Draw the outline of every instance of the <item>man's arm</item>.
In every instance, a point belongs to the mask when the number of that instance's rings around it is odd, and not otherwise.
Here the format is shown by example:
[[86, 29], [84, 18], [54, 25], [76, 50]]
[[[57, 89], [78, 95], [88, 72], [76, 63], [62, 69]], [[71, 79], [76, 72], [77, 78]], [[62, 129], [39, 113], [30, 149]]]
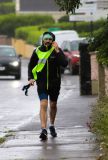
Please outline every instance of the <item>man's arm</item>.
[[67, 58], [66, 57], [60, 47], [59, 50], [59, 51], [57, 55], [57, 60], [58, 64], [62, 66], [62, 67], [66, 67], [68, 64]]
[[57, 42], [54, 41], [52, 44], [52, 45], [55, 49], [56, 54], [57, 58], [58, 64], [64, 67], [66, 67], [68, 65], [68, 61], [67, 61], [66, 57], [61, 49], [61, 47], [60, 49], [57, 43]]

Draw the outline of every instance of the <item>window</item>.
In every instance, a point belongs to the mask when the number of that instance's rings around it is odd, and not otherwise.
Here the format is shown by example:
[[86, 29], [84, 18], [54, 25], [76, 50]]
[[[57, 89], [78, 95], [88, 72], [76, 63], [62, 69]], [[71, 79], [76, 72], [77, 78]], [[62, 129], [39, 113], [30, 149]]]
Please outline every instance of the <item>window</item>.
[[15, 56], [15, 54], [16, 54], [14, 49], [12, 48], [4, 47], [0, 47], [0, 55], [3, 56]]
[[71, 42], [70, 43], [70, 50], [72, 51], [79, 50], [79, 42], [77, 41], [73, 41]]

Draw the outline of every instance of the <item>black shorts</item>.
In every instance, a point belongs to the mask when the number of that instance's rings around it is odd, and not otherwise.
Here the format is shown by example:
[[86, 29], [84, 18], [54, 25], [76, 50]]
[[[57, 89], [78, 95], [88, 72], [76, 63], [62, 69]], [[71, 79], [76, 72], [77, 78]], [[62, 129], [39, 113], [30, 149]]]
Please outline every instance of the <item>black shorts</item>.
[[37, 90], [39, 97], [40, 100], [45, 99], [49, 100], [48, 99], [48, 96], [50, 100], [53, 101], [57, 101], [60, 91], [60, 84], [58, 83], [59, 84], [55, 84], [51, 85], [53, 84], [49, 85], [48, 91], [45, 86], [46, 85], [42, 85], [42, 84], [37, 86]]
[[41, 100], [46, 99], [48, 100], [48, 96], [50, 100], [56, 102], [57, 102], [57, 101], [59, 94], [54, 95], [50, 95], [50, 94], [44, 92], [44, 93], [37, 94], [39, 95], [39, 99]]

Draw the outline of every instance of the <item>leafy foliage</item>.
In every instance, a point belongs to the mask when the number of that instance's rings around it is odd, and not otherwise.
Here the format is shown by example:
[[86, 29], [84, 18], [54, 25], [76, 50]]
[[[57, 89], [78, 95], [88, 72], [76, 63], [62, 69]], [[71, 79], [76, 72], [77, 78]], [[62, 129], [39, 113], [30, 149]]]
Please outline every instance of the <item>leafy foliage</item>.
[[5, 142], [5, 137], [1, 137], [0, 140], [0, 144]]
[[15, 13], [15, 3], [11, 2], [7, 2], [9, 3], [0, 3], [0, 14], [6, 14]]
[[57, 21], [60, 22], [69, 22], [69, 15], [66, 15], [62, 17]]
[[31, 26], [29, 25], [33, 26], [46, 23], [46, 18], [47, 20], [47, 22], [52, 23], [54, 23], [54, 21], [52, 17], [48, 15], [44, 15], [32, 14], [34, 15], [30, 14], [18, 14], [20, 15], [12, 14], [7, 14], [9, 15], [4, 15], [0, 16], [0, 34], [8, 35], [10, 37], [14, 37], [15, 35], [15, 29], [22, 26]]
[[[90, 26], [90, 22], [80, 22], [76, 23], [76, 27], [74, 23], [75, 22], [64, 22], [64, 19], [62, 22], [58, 23], [46, 23], [42, 25], [38, 26], [41, 28], [39, 29], [44, 29], [42, 28], [47, 29], [51, 27], [54, 28], [54, 27], [61, 28], [61, 30], [73, 30], [74, 29], [80, 34], [81, 34], [81, 32], [83, 37], [83, 33], [89, 33], [87, 35], [91, 33], [90, 30], [91, 32]], [[101, 19], [102, 20], [98, 20], [93, 23], [93, 28], [95, 32], [97, 30], [105, 24], [105, 20]], [[85, 34], [84, 35], [85, 37]]]
[[42, 30], [35, 26], [29, 26], [27, 27], [21, 27], [17, 28], [15, 32], [15, 36], [16, 38], [25, 40], [27, 43], [35, 45], [39, 38], [42, 33], [46, 31], [47, 30], [43, 30], [42, 28]]
[[79, 8], [80, 4], [81, 6], [80, 0], [55, 0], [56, 4], [59, 5], [60, 9], [60, 11], [66, 11], [66, 15], [67, 14], [71, 12], [71, 13], [75, 13], [75, 9]]
[[108, 160], [108, 97], [103, 97], [102, 99], [98, 100], [96, 104], [93, 106], [91, 120], [92, 120], [91, 123], [92, 131], [96, 134], [98, 142], [100, 143], [101, 151], [102, 153], [103, 151], [103, 156], [100, 158], [103, 160]]
[[97, 54], [97, 56], [98, 62], [104, 65], [107, 65], [108, 67], [108, 21], [106, 24], [95, 33], [93, 42], [91, 43], [89, 47], [90, 51], [98, 51]]
[[14, 0], [0, 0], [0, 3], [5, 3], [12, 2]]
[[[50, 31], [54, 30], [52, 31], [59, 30], [74, 30], [74, 29], [78, 32], [81, 37], [87, 37], [89, 40], [90, 34], [90, 23], [88, 22], [79, 22], [76, 27], [77, 28], [74, 28], [74, 24], [70, 22], [55, 23], [51, 23], [52, 22], [48, 23], [43, 23], [42, 25], [42, 23], [35, 26], [27, 27], [29, 26], [23, 27], [18, 27], [15, 31], [15, 37], [18, 38], [24, 39], [27, 43], [34, 44], [36, 42], [40, 35], [41, 34], [45, 31]], [[99, 28], [105, 24], [105, 21], [103, 20], [99, 20], [95, 22], [94, 23], [94, 30], [98, 30]]]

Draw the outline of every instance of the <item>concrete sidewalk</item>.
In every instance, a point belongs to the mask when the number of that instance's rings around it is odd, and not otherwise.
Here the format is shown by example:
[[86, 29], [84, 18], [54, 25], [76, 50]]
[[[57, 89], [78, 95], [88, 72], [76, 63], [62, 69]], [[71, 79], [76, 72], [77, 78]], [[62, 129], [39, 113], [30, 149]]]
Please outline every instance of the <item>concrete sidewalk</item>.
[[96, 159], [98, 155], [98, 148], [95, 142], [95, 135], [88, 131], [89, 129], [86, 124], [89, 120], [89, 118], [91, 111], [91, 105], [95, 102], [96, 98], [97, 97], [89, 96], [80, 96], [79, 91], [80, 90], [75, 89], [71, 89], [68, 97], [64, 97], [64, 99], [63, 100], [58, 102], [58, 112], [56, 122], [56, 127], [58, 135], [55, 139], [51, 138], [50, 134], [48, 134], [48, 140], [45, 142], [41, 142], [39, 139], [40, 130], [40, 126], [39, 117], [35, 118], [32, 122], [30, 122], [24, 126], [19, 127], [19, 128], [16, 132], [12, 132], [5, 142], [5, 143], [1, 145], [0, 152], [0, 160], [96, 160]]

